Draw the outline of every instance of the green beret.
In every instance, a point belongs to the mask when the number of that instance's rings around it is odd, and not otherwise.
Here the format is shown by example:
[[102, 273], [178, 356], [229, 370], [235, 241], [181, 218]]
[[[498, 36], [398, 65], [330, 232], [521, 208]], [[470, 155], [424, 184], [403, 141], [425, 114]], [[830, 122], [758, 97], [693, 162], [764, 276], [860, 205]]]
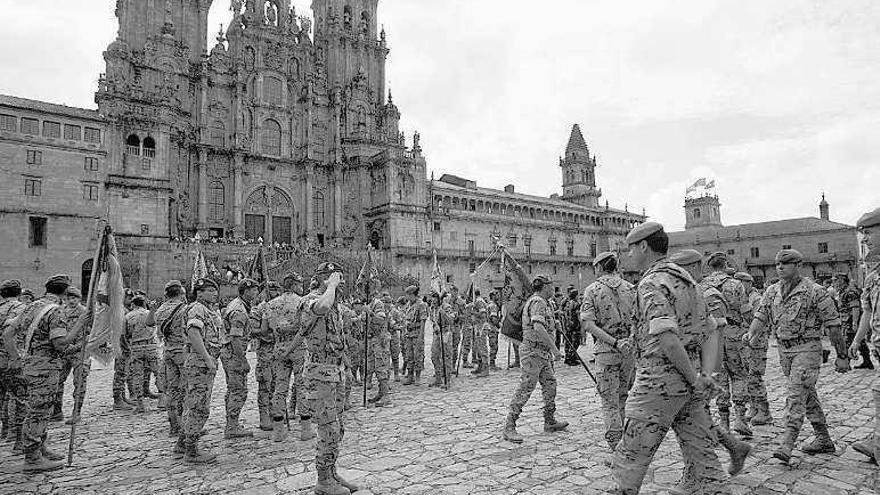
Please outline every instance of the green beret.
[[632, 229], [626, 238], [627, 245], [635, 244], [645, 239], [658, 232], [663, 231], [663, 226], [656, 222], [646, 222], [639, 225]]
[[693, 249], [685, 249], [674, 254], [669, 257], [669, 261], [682, 266], [686, 266], [701, 262], [703, 257], [701, 253]]
[[552, 279], [549, 275], [541, 273], [534, 277], [533, 281], [533, 285], [539, 284], [546, 285], [552, 283]]
[[[267, 282], [266, 287], [269, 289], [281, 289], [281, 285], [278, 282], [271, 280]], [[300, 276], [299, 281], [300, 283], [302, 280]]]
[[777, 253], [775, 259], [776, 263], [781, 263], [785, 264], [790, 263], [799, 263], [803, 261], [803, 256], [799, 251], [792, 249], [783, 249]]
[[320, 264], [317, 268], [315, 273], [319, 275], [328, 274], [335, 272], [343, 273], [342, 266], [337, 263], [331, 262], [325, 262]]
[[754, 278], [749, 274], [745, 272], [736, 272], [733, 277], [737, 280], [743, 281], [754, 282]]
[[0, 283], [0, 290], [15, 289], [21, 289], [21, 281], [17, 279], [13, 279], [9, 280], [6, 280]]
[[181, 281], [177, 280], [171, 280], [165, 284], [164, 289], [166, 291], [174, 287], [178, 287], [183, 288], [183, 285]]
[[207, 289], [212, 288], [219, 291], [219, 287], [216, 282], [208, 278], [199, 278], [195, 283], [193, 289], [194, 292], [198, 292]]
[[33, 298], [35, 297], [35, 296], [34, 292], [30, 289], [23, 289], [20, 295], [23, 296], [29, 296]]
[[68, 275], [64, 274], [57, 274], [48, 278], [45, 285], [54, 284], [59, 284], [68, 285], [68, 286], [72, 283], [71, 279]]
[[875, 226], [880, 225], [880, 207], [870, 212], [866, 213], [860, 217], [856, 225], [857, 228], [867, 228]]
[[717, 261], [722, 260], [726, 263], [728, 259], [726, 253], [722, 252], [718, 251], [720, 252], [715, 252], [710, 255], [707, 260], [707, 264], [713, 264], [713, 262]]
[[239, 284], [239, 291], [243, 291], [248, 290], [254, 288], [258, 288], [260, 284], [255, 280], [248, 278], [244, 278], [246, 279], [241, 280]]
[[79, 298], [83, 297], [79, 289], [73, 286], [70, 286], [66, 291], [66, 295], [70, 296], [74, 296]]
[[285, 283], [285, 284], [292, 280], [294, 284], [295, 283], [302, 283], [303, 279], [301, 275], [296, 272], [291, 272], [284, 276], [283, 282]]
[[592, 263], [594, 267], [599, 265], [608, 259], [613, 257], [616, 261], [618, 257], [616, 253], [610, 251], [606, 251], [599, 254], [595, 257]]
[[420, 289], [416, 286], [412, 285], [405, 288], [405, 293], [414, 295], [418, 294], [419, 290]]

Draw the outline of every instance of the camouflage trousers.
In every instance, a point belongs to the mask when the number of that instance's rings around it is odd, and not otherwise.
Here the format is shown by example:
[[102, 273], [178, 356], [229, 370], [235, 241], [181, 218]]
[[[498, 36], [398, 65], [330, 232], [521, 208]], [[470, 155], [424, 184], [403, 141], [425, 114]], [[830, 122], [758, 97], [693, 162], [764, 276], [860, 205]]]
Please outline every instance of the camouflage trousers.
[[250, 366], [246, 358], [247, 340], [243, 337], [231, 337], [231, 342], [222, 346], [220, 357], [226, 378], [226, 389], [225, 400], [227, 424], [237, 424], [242, 409], [247, 399], [248, 392], [247, 385], [247, 378], [250, 371]]
[[488, 366], [488, 336], [484, 334], [481, 328], [475, 327], [473, 331], [473, 346], [472, 350], [473, 354], [473, 362], [478, 363], [484, 366]]
[[718, 380], [721, 390], [716, 400], [717, 407], [722, 411], [730, 409], [731, 401], [736, 408], [745, 408], [748, 401], [747, 386], [749, 378], [749, 363], [751, 351], [748, 346], [741, 341], [744, 330], [738, 327], [729, 326], [724, 329], [724, 335], [721, 340], [723, 346], [718, 375]]
[[114, 373], [112, 385], [112, 391], [114, 397], [125, 395], [126, 385], [130, 396], [133, 392], [133, 384], [130, 379], [131, 350], [126, 343], [122, 349], [122, 355], [114, 359]]
[[763, 344], [750, 349], [749, 374], [747, 385], [747, 394], [750, 400], [765, 403], [768, 401], [766, 387], [764, 381], [764, 376], [766, 372], [768, 346], [765, 338]]
[[369, 339], [367, 360], [366, 379], [371, 380], [375, 373], [376, 380], [380, 382], [388, 380], [389, 376], [389, 363], [390, 359], [389, 354], [389, 334], [386, 332], [381, 332], [376, 336]]
[[409, 364], [409, 370], [413, 372], [421, 372], [424, 368], [425, 352], [425, 340], [424, 327], [419, 328], [410, 328], [407, 333], [404, 343], [404, 354], [406, 359]]
[[272, 404], [275, 387], [274, 343], [270, 343], [259, 341], [256, 349], [257, 361], [255, 372], [258, 387], [257, 394], [257, 399], [258, 409], [261, 415], [271, 415]]
[[188, 357], [184, 368], [186, 385], [186, 390], [182, 420], [182, 433], [189, 438], [193, 438], [203, 429], [210, 414], [211, 393], [216, 373], [200, 363], [194, 362], [192, 357]]
[[[448, 384], [450, 381], [450, 376], [454, 370], [454, 362], [453, 335], [451, 331], [444, 331], [442, 337], [442, 348], [441, 345], [441, 337], [439, 331], [435, 331], [433, 336], [431, 348], [431, 360], [433, 365], [435, 382]], [[444, 382], [444, 357], [445, 359], [445, 368], [446, 374]]]
[[[705, 488], [720, 487], [725, 477], [714, 449], [714, 438], [710, 433], [711, 421], [706, 408], [705, 399], [692, 394], [676, 396], [658, 394], [655, 400], [664, 404], [655, 410], [665, 411], [668, 416], [655, 418], [658, 422], [632, 417], [626, 417], [622, 439], [615, 450], [612, 460], [612, 478], [618, 489], [617, 493], [638, 494], [649, 466], [657, 450], [671, 427], [676, 434], [684, 462], [684, 472], [691, 481], [697, 482]], [[717, 493], [710, 489], [705, 493]]]
[[493, 328], [488, 334], [488, 346], [489, 348], [488, 363], [491, 367], [496, 365], [496, 360], [499, 348], [499, 330]]
[[780, 349], [779, 354], [781, 368], [787, 380], [786, 402], [784, 424], [789, 429], [799, 433], [805, 416], [815, 426], [822, 426], [826, 424], [826, 418], [821, 406], [816, 389], [822, 358], [821, 351], [791, 352], [786, 352]]
[[167, 399], [167, 410], [170, 427], [172, 432], [178, 431], [183, 413], [187, 386], [186, 387], [185, 366], [186, 352], [181, 349], [166, 349], [164, 352], [163, 367], [165, 376], [165, 391]]
[[524, 407], [539, 382], [541, 386], [544, 405], [543, 411], [545, 419], [552, 419], [556, 409], [555, 401], [557, 389], [557, 385], [552, 358], [546, 353], [531, 351], [523, 351], [521, 357], [521, 376], [520, 381], [509, 406], [510, 413], [516, 421], [519, 417]]
[[468, 323], [462, 326], [460, 349], [460, 359], [462, 364], [468, 363], [474, 340], [474, 327]]
[[351, 364], [351, 368], [350, 370], [353, 376], [357, 380], [363, 380], [365, 372], [364, 368], [363, 345], [362, 341], [354, 337], [348, 337], [347, 353]]
[[40, 357], [31, 356], [26, 358], [22, 371], [24, 379], [27, 384], [27, 400], [21, 432], [23, 452], [28, 455], [40, 450], [46, 440], [49, 421], [52, 414], [53, 403], [57, 393], [59, 373], [60, 373], [59, 364], [56, 360]]
[[154, 345], [146, 345], [144, 346], [132, 346], [131, 352], [130, 371], [130, 379], [133, 386], [132, 395], [132, 399], [141, 401], [144, 397], [145, 389], [149, 392], [150, 374], [158, 376], [158, 348]]
[[389, 344], [390, 358], [393, 368], [392, 368], [396, 373], [400, 366], [401, 348], [401, 338], [399, 329], [391, 329], [389, 337]]
[[68, 377], [72, 372], [74, 390], [73, 395], [76, 410], [81, 408], [84, 401], [86, 384], [90, 371], [91, 360], [87, 357], [84, 361], [81, 361], [81, 353], [77, 351], [73, 353], [64, 355], [60, 360], [60, 370], [58, 382], [58, 389], [53, 406], [53, 411], [60, 411], [62, 407], [65, 383]]
[[[291, 342], [276, 342], [274, 350], [274, 364], [273, 373], [275, 378], [271, 412], [273, 420], [279, 421], [285, 418], [287, 412], [292, 415], [298, 413], [302, 419], [310, 418], [307, 401], [304, 400], [306, 391], [303, 376], [303, 369], [306, 351], [302, 346], [297, 349], [292, 349]], [[289, 390], [290, 392], [290, 404], [287, 403]]]
[[26, 412], [28, 395], [27, 384], [21, 368], [16, 368], [4, 367], [0, 369], [0, 393], [3, 400], [2, 404], [3, 410], [3, 423], [9, 427], [9, 434], [8, 438], [13, 441], [18, 440], [21, 434], [21, 430]]
[[305, 380], [305, 396], [313, 419], [317, 426], [316, 457], [315, 462], [317, 470], [326, 470], [335, 466], [339, 454], [340, 444], [344, 436], [343, 410], [345, 398], [345, 374], [337, 368], [336, 372], [312, 374]]
[[605, 439], [611, 444], [616, 444], [620, 439], [622, 434], [625, 415], [625, 405], [629, 390], [634, 380], [634, 359], [631, 355], [627, 355], [617, 352], [609, 352], [595, 354], [597, 387], [601, 401], [605, 430]]
[[458, 358], [458, 352], [459, 352], [462, 334], [462, 329], [461, 324], [457, 323], [452, 325], [452, 345], [454, 354], [453, 359], [453, 363], [457, 364]]

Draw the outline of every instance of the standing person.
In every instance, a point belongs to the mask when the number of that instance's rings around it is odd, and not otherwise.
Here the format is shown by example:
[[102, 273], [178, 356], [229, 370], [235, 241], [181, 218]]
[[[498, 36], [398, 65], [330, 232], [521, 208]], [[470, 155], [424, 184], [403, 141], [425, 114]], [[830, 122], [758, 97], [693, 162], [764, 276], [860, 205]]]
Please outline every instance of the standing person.
[[568, 290], [568, 298], [563, 304], [561, 321], [564, 326], [563, 330], [566, 335], [564, 364], [571, 366], [580, 366], [580, 362], [577, 355], [577, 350], [581, 343], [581, 327], [579, 315], [581, 308], [581, 304], [578, 300], [578, 293], [576, 288], [572, 286]]
[[220, 337], [223, 331], [223, 319], [215, 307], [219, 297], [219, 287], [212, 279], [202, 278], [196, 281], [193, 288], [196, 300], [187, 309], [187, 323], [186, 329], [188, 341], [185, 371], [186, 391], [184, 405], [182, 433], [174, 450], [175, 454], [184, 453], [184, 463], [197, 464], [210, 463], [216, 461], [216, 454], [199, 447], [200, 434], [209, 416], [211, 395], [221, 349]]
[[491, 326], [488, 332], [488, 345], [489, 351], [488, 353], [489, 369], [493, 371], [498, 371], [497, 361], [497, 357], [499, 346], [499, 336], [500, 330], [499, 326], [500, 316], [500, 309], [499, 292], [494, 289], [490, 294], [490, 300], [487, 306], [488, 320]]
[[474, 332], [476, 324], [475, 321], [477, 317], [475, 309], [476, 297], [479, 291], [475, 289], [473, 293], [474, 301], [465, 301], [460, 317], [462, 324], [460, 347], [460, 364], [461, 368], [472, 368], [473, 366], [470, 360], [474, 337]]
[[434, 381], [427, 386], [432, 387], [440, 387], [445, 385], [450, 390], [452, 385], [452, 374], [454, 366], [454, 355], [452, 331], [455, 312], [451, 300], [451, 295], [447, 294], [443, 296], [441, 304], [441, 296], [433, 292], [429, 297], [429, 305], [428, 309], [432, 324], [433, 336], [431, 350], [431, 358], [434, 370]]
[[[24, 418], [27, 395], [27, 386], [20, 366], [10, 366], [10, 358], [5, 345], [0, 345], [0, 419], [3, 423], [0, 437], [13, 441], [13, 453], [21, 453], [22, 449], [21, 436], [21, 428]], [[25, 308], [26, 304], [20, 302], [21, 284], [20, 280], [5, 280], [0, 285], [0, 336]]]
[[[749, 367], [749, 376], [747, 386], [747, 395], [751, 404], [747, 419], [753, 425], [765, 425], [773, 422], [770, 410], [764, 378], [766, 372], [767, 356], [769, 345], [769, 332], [763, 332], [754, 346], [749, 345], [750, 355], [748, 363]], [[753, 313], [760, 304], [761, 296], [754, 287], [754, 278], [746, 272], [738, 272], [733, 276], [742, 283], [747, 293], [749, 307], [748, 312]]]
[[[462, 330], [466, 323], [466, 309], [467, 303], [464, 298], [460, 295], [459, 289], [453, 284], [450, 289], [450, 301], [454, 314], [452, 328], [452, 343], [454, 355], [453, 358], [453, 363], [457, 363], [462, 339]], [[458, 377], [458, 370], [454, 368], [453, 373]]]
[[405, 289], [408, 300], [406, 308], [406, 317], [407, 335], [405, 349], [407, 359], [411, 366], [403, 384], [408, 385], [414, 384], [419, 385], [421, 375], [424, 365], [424, 325], [428, 317], [427, 306], [425, 302], [419, 298], [419, 288], [415, 286], [410, 286]]
[[393, 375], [395, 382], [400, 382], [399, 371], [401, 351], [401, 332], [404, 327], [404, 316], [400, 308], [400, 300], [396, 305], [387, 291], [383, 293], [383, 301], [388, 309], [389, 325], [389, 349]]
[[187, 306], [186, 293], [182, 283], [178, 280], [171, 280], [165, 284], [164, 289], [165, 300], [159, 307], [154, 316], [158, 331], [164, 343], [163, 362], [165, 373], [165, 389], [167, 400], [167, 412], [169, 423], [169, 436], [176, 438], [181, 435], [181, 421], [186, 390], [185, 369], [187, 338], [186, 334], [187, 320]]
[[612, 460], [613, 494], [638, 494], [650, 462], [671, 427], [675, 432], [681, 449], [687, 476], [681, 480], [680, 490], [690, 494], [702, 488], [711, 489], [722, 482], [724, 476], [711, 439], [710, 420], [705, 405], [705, 394], [715, 386], [710, 376], [716, 367], [718, 347], [717, 335], [708, 325], [707, 310], [692, 275], [667, 259], [669, 238], [660, 223], [647, 222], [634, 228], [626, 238], [632, 265], [645, 274], [636, 288], [636, 322], [633, 339], [638, 357], [635, 381], [626, 403], [626, 417], [622, 439], [617, 446]]
[[[847, 339], [847, 346], [852, 342], [857, 332], [860, 320], [861, 313], [860, 302], [861, 295], [857, 289], [850, 283], [849, 276], [845, 273], [840, 273], [835, 276], [833, 284], [837, 291], [838, 310], [841, 318], [841, 330]], [[866, 369], [873, 370], [874, 368], [867, 345], [863, 341], [863, 345], [859, 348], [862, 361], [855, 369]]]
[[479, 289], [474, 290], [475, 299], [471, 309], [472, 331], [472, 346], [473, 361], [477, 368], [471, 374], [480, 377], [488, 376], [488, 335], [487, 331], [484, 327], [488, 319], [488, 305], [482, 297]]
[[749, 374], [749, 344], [743, 343], [742, 338], [746, 330], [746, 322], [751, 320], [752, 314], [745, 289], [741, 282], [726, 273], [728, 262], [726, 252], [715, 252], [708, 257], [707, 266], [711, 272], [700, 281], [700, 285], [704, 292], [709, 288], [715, 289], [715, 294], [720, 297], [707, 298], [712, 315], [715, 320], [722, 342], [722, 363], [719, 374], [721, 392], [716, 401], [723, 428], [730, 431], [730, 408], [732, 400], [735, 415], [733, 430], [743, 436], [749, 438], [752, 434], [745, 415], [748, 402], [747, 385]]
[[381, 298], [374, 298], [364, 310], [369, 316], [369, 328], [366, 328], [366, 320], [364, 326], [367, 333], [368, 343], [366, 377], [371, 382], [374, 374], [376, 378], [378, 391], [375, 396], [368, 399], [368, 403], [372, 403], [377, 407], [391, 406], [389, 384], [389, 346], [388, 323], [388, 310]]
[[597, 388], [601, 399], [606, 432], [605, 438], [611, 450], [615, 449], [622, 436], [626, 400], [634, 378], [634, 357], [632, 351], [632, 329], [635, 322], [635, 291], [633, 286], [617, 276], [618, 256], [612, 252], [603, 252], [594, 258], [593, 267], [599, 277], [585, 289], [579, 317], [581, 325], [594, 339], [594, 354], [597, 366]]
[[[68, 377], [73, 371], [74, 381], [74, 406], [73, 417], [78, 421], [84, 399], [85, 380], [88, 375], [90, 367], [90, 358], [86, 358], [84, 363], [80, 362], [81, 356], [81, 341], [75, 345], [66, 350], [61, 359], [58, 391], [53, 408], [52, 421], [60, 421], [64, 419], [62, 407], [64, 392], [64, 384]], [[75, 287], [69, 287], [64, 297], [63, 313], [69, 328], [72, 328], [76, 321], [87, 311], [85, 306], [81, 304], [81, 292]], [[78, 378], [85, 372], [81, 382]]]
[[147, 308], [145, 298], [137, 294], [132, 300], [133, 309], [126, 314], [124, 320], [124, 339], [129, 343], [130, 351], [130, 363], [128, 370], [131, 382], [134, 388], [133, 393], [133, 399], [136, 405], [135, 413], [146, 413], [144, 402], [144, 390], [149, 388], [149, 374], [150, 370], [155, 374], [158, 370], [158, 351], [156, 339], [156, 327], [149, 324], [148, 319], [150, 312]]
[[57, 469], [62, 466], [63, 455], [47, 448], [48, 426], [57, 389], [60, 370], [59, 359], [67, 347], [77, 339], [88, 322], [86, 318], [79, 320], [74, 328], [70, 329], [63, 313], [63, 297], [71, 282], [69, 276], [61, 274], [50, 277], [45, 284], [46, 294], [40, 299], [29, 304], [7, 328], [3, 335], [10, 367], [21, 368], [27, 385], [27, 405], [21, 432], [23, 449], [25, 457], [23, 470], [26, 474]]
[[337, 304], [337, 292], [343, 276], [341, 265], [327, 261], [317, 267], [316, 274], [318, 287], [303, 298], [301, 310], [301, 334], [307, 345], [307, 358], [304, 369], [309, 407], [317, 423], [317, 435], [315, 464], [318, 477], [315, 489], [316, 494], [335, 495], [345, 495], [357, 491], [358, 487], [339, 477], [336, 467], [340, 446], [345, 432], [343, 419], [344, 387], [344, 350], [346, 345], [340, 325]]
[[524, 305], [522, 311], [523, 341], [520, 346], [521, 378], [509, 407], [509, 412], [503, 432], [503, 439], [516, 443], [523, 443], [523, 437], [516, 431], [516, 423], [524, 407], [539, 382], [541, 384], [544, 407], [544, 431], [549, 432], [562, 431], [568, 426], [568, 422], [556, 420], [556, 381], [553, 365], [554, 359], [561, 356], [551, 334], [553, 327], [553, 316], [547, 301], [553, 295], [551, 281], [548, 275], [540, 274], [534, 278], [531, 288], [534, 292]]
[[252, 279], [246, 278], [240, 282], [238, 287], [239, 297], [235, 298], [227, 305], [222, 314], [224, 323], [225, 331], [221, 336], [221, 343], [222, 347], [220, 357], [224, 369], [226, 380], [225, 404], [226, 408], [226, 425], [224, 437], [230, 439], [253, 436], [253, 432], [243, 427], [240, 423], [240, 414], [247, 397], [247, 379], [250, 369], [246, 354], [248, 345], [248, 330], [252, 303], [256, 301], [260, 291], [259, 283]]
[[[266, 286], [266, 299], [251, 310], [252, 329], [249, 333], [255, 343], [257, 359], [255, 374], [258, 386], [257, 399], [260, 431], [273, 431], [273, 424], [271, 412], [275, 381], [273, 357], [275, 340], [273, 332], [269, 327], [267, 311], [269, 303], [281, 295], [283, 289], [276, 281], [269, 281]], [[294, 285], [301, 286], [301, 279], [296, 276]]]
[[[849, 347], [849, 355], [854, 358], [858, 355], [862, 342], [871, 333], [875, 350], [880, 344], [880, 241], [880, 207], [870, 212], [864, 214], [857, 222], [857, 227], [862, 235], [864, 245], [869, 251], [865, 259], [867, 272], [861, 297], [861, 312], [858, 331]], [[853, 449], [876, 462], [880, 457], [880, 383], [875, 379], [872, 385], [872, 394], [875, 412], [873, 435], [870, 439], [853, 444]]]
[[[815, 438], [812, 443], [801, 448], [804, 453], [810, 455], [835, 452], [835, 446], [828, 432], [826, 418], [819, 402], [816, 386], [822, 361], [822, 326], [826, 328], [840, 356], [846, 355], [844, 338], [840, 332], [840, 319], [833, 300], [824, 287], [800, 276], [800, 270], [803, 257], [797, 250], [785, 249], [776, 254], [776, 270], [781, 280], [767, 288], [758, 307], [748, 333], [744, 338], [754, 346], [762, 332], [772, 326], [776, 331], [781, 369], [787, 379], [787, 398], [784, 421], [786, 429], [773, 456], [787, 464], [799, 434], [805, 415], [813, 427]], [[846, 359], [838, 359], [835, 365], [836, 371], [843, 372], [850, 366]]]
[[[130, 345], [123, 332], [119, 342], [121, 354], [115, 357], [114, 362], [114, 372], [112, 385], [113, 401], [113, 410], [130, 410], [135, 405], [133, 401], [126, 397], [126, 386], [129, 385], [129, 395], [132, 392], [129, 377], [129, 370], [131, 355]], [[127, 287], [124, 291], [123, 307], [126, 312], [131, 311], [132, 306], [131, 302], [135, 292]]]

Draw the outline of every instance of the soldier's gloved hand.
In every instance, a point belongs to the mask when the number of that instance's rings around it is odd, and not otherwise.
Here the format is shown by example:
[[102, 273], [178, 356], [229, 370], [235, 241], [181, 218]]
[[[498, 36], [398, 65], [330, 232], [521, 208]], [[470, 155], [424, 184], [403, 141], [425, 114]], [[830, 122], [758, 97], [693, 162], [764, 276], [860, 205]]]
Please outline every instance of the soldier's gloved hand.
[[835, 359], [835, 371], [839, 373], [845, 373], [851, 370], [850, 363], [849, 359], [839, 357]]

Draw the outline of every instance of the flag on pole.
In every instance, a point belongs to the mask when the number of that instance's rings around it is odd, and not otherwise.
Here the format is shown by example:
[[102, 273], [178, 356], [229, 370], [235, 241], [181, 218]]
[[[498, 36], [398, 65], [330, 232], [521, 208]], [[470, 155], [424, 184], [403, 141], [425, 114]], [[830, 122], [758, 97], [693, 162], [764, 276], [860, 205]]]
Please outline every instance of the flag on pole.
[[532, 292], [531, 287], [531, 282], [522, 267], [510, 254], [507, 250], [503, 249], [502, 259], [505, 271], [505, 285], [503, 291], [507, 298], [504, 303], [501, 333], [510, 339], [516, 341], [522, 341], [522, 326], [521, 315], [523, 305]]
[[367, 293], [380, 288], [381, 282], [377, 268], [373, 262], [372, 257], [372, 252], [374, 249], [371, 245], [367, 245], [367, 256], [358, 275], [355, 285], [367, 298], [371, 295]]
[[433, 251], [433, 264], [431, 274], [431, 280], [430, 284], [431, 292], [440, 295], [444, 291], [442, 290], [443, 284], [443, 276], [439, 264], [436, 253], [436, 248]]
[[195, 285], [196, 281], [202, 278], [206, 278], [208, 276], [208, 272], [204, 256], [203, 255], [201, 249], [199, 249], [194, 263], [192, 279], [191, 280], [191, 292]]
[[265, 261], [262, 244], [260, 245], [258, 251], [253, 260], [248, 272], [248, 278], [256, 281], [261, 284], [264, 284], [268, 278], [265, 272]]
[[107, 249], [93, 266], [95, 270], [100, 270], [96, 290], [94, 319], [86, 347], [87, 354], [107, 366], [114, 357], [122, 355], [119, 345], [123, 330], [124, 306], [123, 307], [124, 291], [121, 269], [117, 259], [118, 253], [113, 236], [108, 233], [106, 241]]
[[715, 188], [715, 180], [710, 180], [712, 181], [708, 181], [705, 186], [706, 189], [711, 189]]

